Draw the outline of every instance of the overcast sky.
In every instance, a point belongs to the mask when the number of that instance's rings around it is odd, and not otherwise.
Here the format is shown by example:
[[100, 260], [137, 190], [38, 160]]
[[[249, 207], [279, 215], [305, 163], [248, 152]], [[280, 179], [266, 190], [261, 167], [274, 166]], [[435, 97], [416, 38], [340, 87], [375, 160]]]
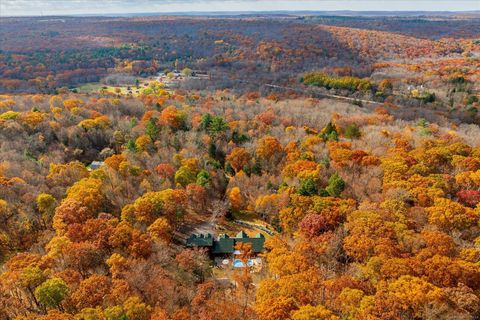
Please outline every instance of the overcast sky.
[[342, 0], [338, 1], [322, 0], [231, 0], [224, 1], [214, 0], [0, 0], [0, 16], [82, 14], [142, 13], [170, 12], [225, 11], [261, 11], [284, 10], [304, 10], [323, 11], [338, 10], [369, 11], [373, 10], [380, 11], [459, 11], [480, 10], [480, 0], [366, 0]]

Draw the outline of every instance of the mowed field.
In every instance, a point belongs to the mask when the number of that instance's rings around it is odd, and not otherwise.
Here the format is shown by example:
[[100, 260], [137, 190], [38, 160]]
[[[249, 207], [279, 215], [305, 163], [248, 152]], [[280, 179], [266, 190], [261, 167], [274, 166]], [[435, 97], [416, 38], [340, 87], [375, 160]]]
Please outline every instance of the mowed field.
[[121, 84], [117, 85], [107, 85], [100, 82], [96, 82], [86, 83], [79, 86], [75, 88], [78, 93], [92, 94], [93, 93], [109, 93], [118, 94], [126, 96], [130, 95], [137, 96], [141, 94], [143, 89], [147, 87], [151, 81], [156, 80], [152, 78], [140, 78], [138, 87], [134, 85]]

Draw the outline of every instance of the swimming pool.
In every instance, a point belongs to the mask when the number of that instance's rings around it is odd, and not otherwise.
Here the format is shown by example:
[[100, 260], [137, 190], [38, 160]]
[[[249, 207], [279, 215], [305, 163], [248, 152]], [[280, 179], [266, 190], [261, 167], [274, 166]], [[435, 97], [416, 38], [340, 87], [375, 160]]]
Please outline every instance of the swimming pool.
[[[239, 259], [234, 259], [233, 265], [235, 268], [244, 267], [244, 266], [243, 262]], [[249, 267], [253, 266], [253, 260], [251, 259], [249, 259], [247, 263], [247, 264]]]

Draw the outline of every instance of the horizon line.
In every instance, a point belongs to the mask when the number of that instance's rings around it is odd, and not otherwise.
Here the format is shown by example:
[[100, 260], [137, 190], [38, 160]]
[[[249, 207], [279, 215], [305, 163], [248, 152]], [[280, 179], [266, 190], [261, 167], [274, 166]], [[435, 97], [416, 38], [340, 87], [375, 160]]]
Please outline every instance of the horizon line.
[[304, 14], [325, 13], [346, 13], [364, 15], [367, 13], [372, 13], [379, 14], [384, 13], [391, 14], [395, 13], [406, 14], [425, 14], [429, 15], [434, 14], [457, 14], [461, 13], [480, 14], [480, 10], [374, 10], [368, 9], [370, 10], [256, 10], [234, 11], [227, 10], [207, 11], [195, 11], [147, 12], [132, 12], [122, 13], [118, 12], [106, 13], [94, 13], [50, 14], [45, 14], [3, 15], [0, 12], [0, 18], [17, 18], [28, 17], [32, 18], [39, 17], [110, 17], [133, 16], [167, 16], [172, 15], [195, 16], [224, 15], [246, 15], [265, 14], [263, 15], [306, 13]]

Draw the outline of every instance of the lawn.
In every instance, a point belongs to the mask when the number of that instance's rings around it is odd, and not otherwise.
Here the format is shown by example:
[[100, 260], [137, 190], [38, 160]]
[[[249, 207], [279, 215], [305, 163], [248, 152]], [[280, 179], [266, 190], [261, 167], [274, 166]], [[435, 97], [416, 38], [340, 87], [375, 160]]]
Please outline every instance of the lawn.
[[[129, 95], [131, 91], [131, 96], [138, 96], [146, 86], [144, 85], [155, 79], [143, 78], [140, 79], [139, 88], [134, 85], [119, 85], [111, 86], [103, 84], [99, 82], [95, 82], [83, 84], [75, 89], [80, 93], [99, 93], [102, 89], [108, 93], [118, 94], [123, 95]], [[117, 92], [119, 88], [120, 92]]]
[[93, 83], [87, 83], [80, 86], [76, 88], [79, 93], [90, 93], [97, 92], [101, 89], [103, 85], [101, 83], [97, 82]]

